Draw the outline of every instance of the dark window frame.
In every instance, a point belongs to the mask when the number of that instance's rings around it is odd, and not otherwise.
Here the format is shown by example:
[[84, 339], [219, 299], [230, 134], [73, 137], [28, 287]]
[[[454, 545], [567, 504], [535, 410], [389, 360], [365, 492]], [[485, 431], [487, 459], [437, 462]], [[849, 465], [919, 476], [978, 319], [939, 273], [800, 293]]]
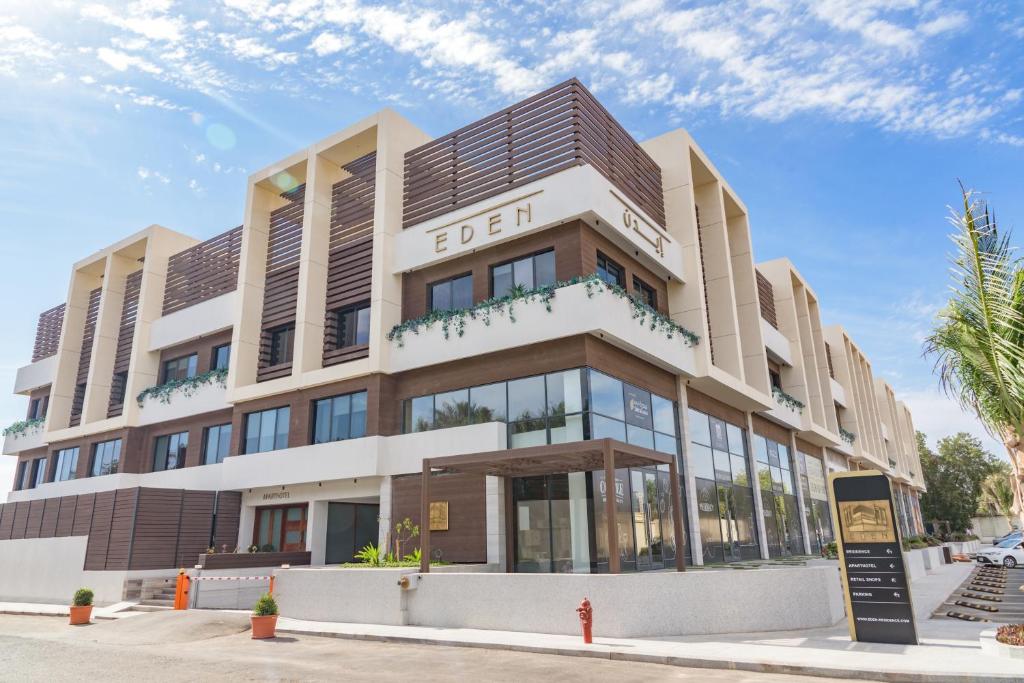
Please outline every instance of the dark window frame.
[[653, 287], [649, 285], [637, 275], [633, 275], [632, 282], [634, 291], [633, 295], [643, 303], [655, 310], [658, 310], [658, 297], [657, 290]]
[[[240, 449], [241, 454], [251, 454], [269, 452], [288, 448], [288, 440], [290, 437], [291, 404], [280, 405], [262, 410], [253, 411], [245, 414], [243, 420], [243, 433], [240, 437]], [[262, 416], [270, 412], [274, 413], [275, 426], [274, 437], [274, 447], [266, 450], [248, 450], [248, 443], [249, 423], [254, 416], [260, 416], [260, 425], [262, 434]], [[276, 430], [276, 425], [279, 418], [279, 413], [283, 410], [288, 410], [288, 417], [285, 423], [286, 427], [284, 434], [285, 444], [279, 448], [277, 445], [278, 432]]]
[[[154, 440], [152, 465], [151, 472], [166, 471], [176, 469], [180, 469], [184, 467], [187, 456], [189, 437], [189, 430], [185, 431], [159, 435]], [[175, 457], [176, 459], [174, 467], [169, 467], [168, 462], [171, 456], [171, 446], [175, 437], [178, 437], [178, 452]], [[157, 462], [161, 455], [161, 440], [166, 440], [165, 452], [162, 454], [163, 460], [163, 467], [157, 468]], [[184, 434], [184, 446], [181, 445], [181, 438]]]
[[[198, 353], [192, 353], [165, 360], [161, 363], [161, 383], [163, 384], [173, 380], [179, 380], [194, 377], [198, 372]], [[169, 367], [173, 364], [179, 363], [182, 361], [187, 361], [184, 371], [185, 373], [184, 377], [170, 377]], [[194, 372], [190, 374], [191, 359], [195, 357], [195, 365]]]
[[443, 310], [447, 311], [460, 310], [454, 307], [454, 303], [450, 308], [435, 309], [434, 304], [434, 288], [440, 285], [449, 284], [452, 291], [451, 301], [454, 301], [454, 283], [464, 278], [469, 278], [470, 300], [470, 306], [473, 306], [473, 278], [474, 274], [471, 270], [459, 274], [431, 282], [426, 285], [427, 312], [432, 312], [436, 310]]
[[[80, 455], [80, 447], [76, 446], [65, 448], [53, 452], [54, 466], [52, 471], [49, 476], [49, 481], [53, 482], [73, 480], [77, 478], [77, 462]], [[69, 468], [68, 473], [71, 476], [65, 477], [61, 477], [63, 454], [72, 452], [74, 451], [72, 462], [73, 466]]]
[[[536, 257], [540, 256], [551, 252], [553, 260], [555, 256], [555, 248], [552, 246], [492, 264], [488, 268], [488, 288], [489, 296], [493, 298], [497, 296], [495, 291], [494, 282], [494, 270], [507, 265], [511, 265], [524, 260], [531, 260], [531, 267], [534, 284], [533, 289], [546, 285], [537, 285], [537, 274]], [[556, 274], [554, 280], [550, 285], [554, 285], [557, 280]], [[553, 261], [554, 270], [556, 271], [556, 262]], [[514, 287], [514, 265], [512, 274]]]
[[30, 489], [34, 489], [47, 482], [47, 466], [48, 458], [44, 456], [35, 458], [31, 461], [32, 465], [31, 468], [29, 484], [26, 488]]
[[[294, 355], [295, 327], [295, 323], [291, 322], [267, 330], [268, 340], [268, 366], [273, 367], [284, 365], [293, 361]], [[278, 349], [277, 336], [288, 333], [282, 355], [287, 358], [278, 357], [277, 351]]]
[[[358, 438], [366, 437], [366, 426], [369, 410], [368, 390], [363, 389], [356, 391], [320, 398], [312, 401], [310, 407], [310, 431], [309, 444], [330, 443]], [[332, 418], [327, 441], [317, 441], [317, 428], [318, 406], [321, 402], [330, 401], [333, 415], [333, 402], [338, 399], [342, 399], [349, 398], [348, 424], [347, 429], [349, 436], [342, 438], [337, 438], [333, 431], [334, 424]], [[352, 436], [352, 417], [351, 400], [358, 395], [365, 395], [365, 405], [362, 429], [362, 434], [358, 436]]]
[[[351, 348], [357, 348], [369, 345], [369, 338], [371, 327], [369, 316], [371, 307], [370, 301], [367, 300], [339, 308], [335, 310], [336, 322], [336, 349]], [[345, 319], [347, 314], [353, 314], [356, 325], [356, 330], [353, 335], [353, 343], [346, 343], [346, 326]], [[359, 313], [364, 310], [368, 311], [366, 325], [366, 342], [358, 343], [359, 333]]]
[[[92, 445], [89, 470], [89, 477], [104, 476], [118, 473], [119, 469], [121, 452], [123, 445], [122, 438], [115, 438], [96, 443]], [[116, 444], [116, 458], [112, 457], [110, 462], [114, 466], [112, 470], [108, 472], [96, 472], [97, 458], [101, 447], [105, 447], [109, 444]]]
[[17, 465], [16, 469], [14, 485], [14, 490], [18, 491], [24, 489], [25, 481], [25, 474], [28, 464], [32, 461], [28, 460], [20, 460]]
[[[230, 455], [231, 440], [233, 436], [233, 424], [230, 422], [222, 424], [208, 426], [203, 429], [202, 442], [201, 464], [205, 465], [222, 463], [224, 459]], [[209, 445], [209, 435], [212, 430], [218, 430], [218, 451], [225, 427], [229, 430], [226, 451], [222, 457], [218, 454], [215, 462], [210, 461]]]
[[[229, 369], [230, 363], [231, 342], [226, 342], [228, 343], [219, 344], [213, 347], [211, 351], [210, 366], [210, 370], [225, 369]], [[221, 369], [218, 364], [218, 359], [219, 353], [222, 349], [227, 349], [227, 354], [226, 363]]]
[[[624, 289], [626, 286], [626, 271], [623, 266], [600, 251], [597, 251], [596, 264], [598, 277], [608, 284], [614, 284]], [[601, 271], [611, 274], [609, 264], [618, 271], [614, 283], [601, 275]]]

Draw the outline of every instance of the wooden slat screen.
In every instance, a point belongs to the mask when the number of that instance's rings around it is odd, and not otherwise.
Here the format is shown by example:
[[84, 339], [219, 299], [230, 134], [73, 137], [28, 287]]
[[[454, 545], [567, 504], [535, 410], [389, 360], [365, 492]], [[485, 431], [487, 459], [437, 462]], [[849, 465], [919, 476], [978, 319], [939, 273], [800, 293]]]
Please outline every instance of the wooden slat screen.
[[298, 291], [299, 262], [301, 246], [305, 185], [301, 185], [282, 195], [289, 203], [271, 212], [267, 254], [261, 341], [257, 377], [258, 382], [289, 375], [291, 371], [291, 361], [270, 366], [270, 330], [295, 321]]
[[577, 79], [572, 79], [408, 152], [405, 156], [405, 175], [403, 227], [410, 226], [572, 167], [587, 164], [592, 166], [658, 224], [664, 228], [665, 216], [660, 168]]
[[163, 316], [235, 290], [237, 285], [242, 235], [242, 225], [169, 257], [163, 305]]
[[825, 347], [827, 363], [829, 371], [829, 374], [832, 379], [835, 379], [835, 374], [830, 346], [826, 341]]
[[698, 235], [698, 247], [700, 260], [701, 274], [704, 291], [704, 305], [708, 326], [707, 342], [708, 344], [711, 362], [714, 364], [715, 357], [714, 344], [711, 323], [711, 311], [709, 303], [706, 268], [702, 241], [702, 231], [699, 208], [695, 204], [695, 213]]
[[219, 551], [224, 546], [228, 547], [229, 552], [237, 547], [240, 520], [241, 502], [241, 492], [235, 491], [218, 491], [216, 498], [216, 509], [214, 531], [214, 545]]
[[91, 355], [99, 309], [101, 289], [97, 288], [90, 292], [83, 334], [81, 351], [76, 379], [76, 386], [73, 398], [69, 426], [76, 426], [80, 424], [84, 402], [86, 386], [91, 360]]
[[371, 288], [376, 156], [375, 151], [342, 167], [351, 175], [333, 186], [327, 290], [323, 366], [328, 366], [369, 356], [368, 344], [338, 349], [338, 309], [369, 300]]
[[123, 411], [124, 394], [131, 353], [139, 302], [142, 276], [143, 271], [139, 270], [127, 276], [125, 286], [125, 292], [114, 363], [112, 382], [107, 417], [113, 417], [121, 415]]
[[62, 328], [66, 305], [61, 304], [40, 314], [38, 321], [32, 358], [33, 363], [57, 353]]
[[757, 286], [761, 317], [774, 328], [778, 329], [773, 289], [771, 282], [759, 271], [756, 271]]

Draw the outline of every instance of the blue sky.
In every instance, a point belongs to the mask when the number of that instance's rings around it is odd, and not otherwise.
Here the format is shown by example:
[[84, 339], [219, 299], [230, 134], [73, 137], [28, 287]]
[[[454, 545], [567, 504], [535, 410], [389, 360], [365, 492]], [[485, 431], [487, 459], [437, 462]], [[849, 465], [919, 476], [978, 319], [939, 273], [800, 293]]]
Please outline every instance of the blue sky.
[[[947, 289], [947, 206], [958, 201], [956, 178], [986, 194], [1007, 227], [1024, 214], [1024, 6], [1019, 2], [936, 2], [928, 0], [763, 0], [669, 3], [656, 0], [385, 4], [368, 0], [265, 0], [90, 2], [6, 0], [0, 7], [0, 220], [6, 266], [0, 272], [7, 328], [0, 338], [0, 386], [12, 386], [15, 368], [28, 362], [37, 313], [64, 300], [72, 262], [153, 222], [205, 239], [241, 223], [246, 175], [384, 106], [396, 109], [431, 134], [439, 135], [568, 77], [578, 76], [639, 140], [681, 126], [693, 134], [748, 205], [757, 260], [789, 256], [813, 285], [823, 304], [824, 323], [842, 322], [913, 410], [916, 424], [933, 439], [960, 429], [984, 434], [977, 422], [941, 397], [920, 346]], [[0, 423], [23, 418], [25, 398], [0, 396]]]

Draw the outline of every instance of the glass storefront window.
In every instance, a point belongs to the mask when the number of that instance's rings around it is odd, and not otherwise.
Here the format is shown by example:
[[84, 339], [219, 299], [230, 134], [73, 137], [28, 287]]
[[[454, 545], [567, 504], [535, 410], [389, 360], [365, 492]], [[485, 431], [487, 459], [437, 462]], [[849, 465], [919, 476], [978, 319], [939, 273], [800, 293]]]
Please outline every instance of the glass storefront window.
[[517, 421], [543, 417], [545, 413], [545, 381], [544, 376], [534, 376], [507, 382], [509, 420]]
[[469, 424], [469, 393], [468, 389], [454, 391], [436, 394], [434, 398], [434, 428], [442, 428]]
[[622, 390], [622, 382], [597, 371], [591, 370], [590, 376], [591, 410], [606, 416], [620, 420], [624, 419], [625, 415]]
[[505, 421], [507, 413], [506, 386], [504, 382], [476, 387], [472, 387], [469, 391], [470, 395], [470, 415], [472, 423], [483, 423], [493, 421]]

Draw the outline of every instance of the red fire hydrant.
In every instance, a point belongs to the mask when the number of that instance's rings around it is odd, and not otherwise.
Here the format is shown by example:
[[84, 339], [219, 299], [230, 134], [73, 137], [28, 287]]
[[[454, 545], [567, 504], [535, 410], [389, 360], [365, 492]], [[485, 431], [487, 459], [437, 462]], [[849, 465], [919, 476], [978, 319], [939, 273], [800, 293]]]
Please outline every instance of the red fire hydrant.
[[593, 610], [589, 599], [585, 597], [578, 608], [576, 610], [580, 619], [583, 631], [584, 644], [592, 644], [592, 634]]

